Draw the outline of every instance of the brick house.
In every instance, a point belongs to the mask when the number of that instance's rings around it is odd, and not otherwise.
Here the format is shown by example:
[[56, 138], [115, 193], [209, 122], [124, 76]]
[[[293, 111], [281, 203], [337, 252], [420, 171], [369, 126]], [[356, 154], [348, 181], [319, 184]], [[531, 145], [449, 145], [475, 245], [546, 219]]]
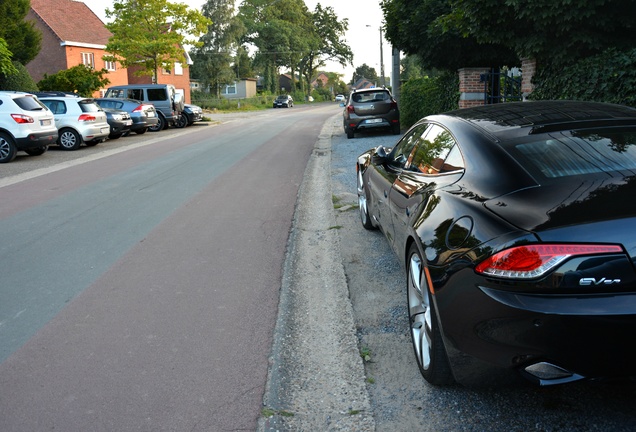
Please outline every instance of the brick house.
[[[110, 81], [109, 86], [130, 84], [151, 81], [151, 77], [138, 77], [116, 62], [106, 62], [101, 58], [106, 55], [105, 48], [112, 34], [88, 6], [82, 2], [71, 0], [31, 0], [31, 7], [25, 19], [33, 21], [42, 34], [42, 46], [39, 54], [26, 67], [32, 78], [37, 82], [43, 78], [45, 73], [50, 75], [83, 63], [98, 70], [103, 68], [108, 71], [107, 77]], [[173, 71], [157, 71], [157, 82], [173, 84], [178, 91], [184, 94], [186, 102], [190, 102], [189, 68], [176, 65]], [[99, 96], [99, 91], [94, 96]]]

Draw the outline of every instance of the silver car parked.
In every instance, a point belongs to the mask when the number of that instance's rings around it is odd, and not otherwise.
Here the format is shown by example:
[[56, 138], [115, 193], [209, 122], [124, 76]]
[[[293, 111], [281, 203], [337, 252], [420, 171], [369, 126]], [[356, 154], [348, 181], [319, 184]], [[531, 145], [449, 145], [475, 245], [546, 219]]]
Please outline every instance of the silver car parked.
[[76, 150], [83, 143], [90, 147], [106, 140], [111, 131], [108, 123], [106, 114], [103, 110], [93, 99], [64, 94], [58, 95], [53, 95], [45, 93], [37, 93], [38, 97], [53, 113], [59, 134], [57, 143], [63, 150]]

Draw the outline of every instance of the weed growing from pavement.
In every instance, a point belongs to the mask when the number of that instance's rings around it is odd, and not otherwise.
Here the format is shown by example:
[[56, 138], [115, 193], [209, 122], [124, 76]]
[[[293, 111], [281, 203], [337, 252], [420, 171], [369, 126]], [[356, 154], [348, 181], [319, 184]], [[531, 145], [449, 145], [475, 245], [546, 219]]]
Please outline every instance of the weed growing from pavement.
[[360, 355], [364, 362], [370, 362], [371, 360], [371, 350], [367, 347], [362, 347], [360, 351]]
[[275, 410], [267, 407], [262, 409], [261, 413], [263, 417], [267, 417], [267, 418], [271, 417], [275, 415], [279, 415], [285, 417], [292, 417], [295, 415], [292, 413], [287, 411], [281, 410]]
[[332, 226], [328, 228], [328, 230], [337, 229], [335, 230], [343, 228], [343, 226], [339, 225], [335, 225], [337, 226]]

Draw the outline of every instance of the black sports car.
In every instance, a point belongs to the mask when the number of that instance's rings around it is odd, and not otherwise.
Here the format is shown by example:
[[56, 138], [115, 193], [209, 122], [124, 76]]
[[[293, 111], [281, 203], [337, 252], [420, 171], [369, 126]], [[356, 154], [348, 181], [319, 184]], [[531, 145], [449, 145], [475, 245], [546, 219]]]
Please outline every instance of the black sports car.
[[424, 379], [435, 385], [493, 383], [499, 378], [520, 374], [541, 385], [559, 384], [582, 379], [623, 378], [636, 376], [636, 148], [636, 109], [610, 104], [564, 101], [510, 103], [471, 108], [426, 117], [413, 126], [391, 150], [379, 147], [362, 154], [357, 161], [359, 207], [363, 227], [381, 229], [406, 269], [408, 313], [415, 355]]

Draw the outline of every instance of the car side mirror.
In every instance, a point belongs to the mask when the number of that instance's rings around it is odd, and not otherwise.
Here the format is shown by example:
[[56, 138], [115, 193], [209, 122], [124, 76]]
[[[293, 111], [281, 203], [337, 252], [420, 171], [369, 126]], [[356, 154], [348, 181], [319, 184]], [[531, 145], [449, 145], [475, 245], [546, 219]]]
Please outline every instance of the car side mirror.
[[384, 146], [380, 146], [375, 149], [375, 150], [372, 157], [372, 162], [377, 165], [383, 165], [387, 162], [388, 156], [388, 155]]

